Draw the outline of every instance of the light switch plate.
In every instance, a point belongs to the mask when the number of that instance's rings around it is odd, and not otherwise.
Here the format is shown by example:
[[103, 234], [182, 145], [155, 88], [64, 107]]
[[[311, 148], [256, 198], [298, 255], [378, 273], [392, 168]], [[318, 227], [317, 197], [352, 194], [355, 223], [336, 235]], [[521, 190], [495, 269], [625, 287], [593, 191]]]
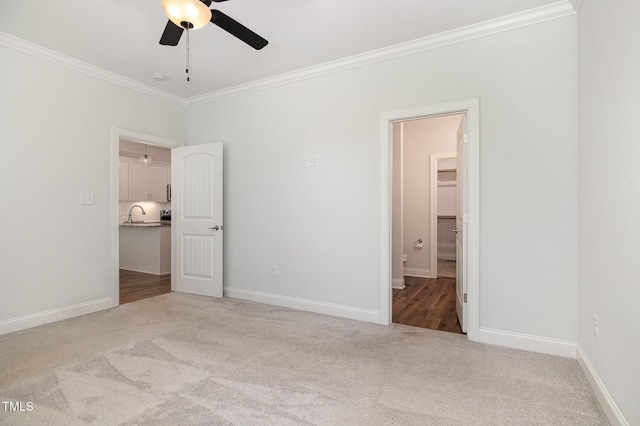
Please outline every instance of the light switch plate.
[[81, 193], [80, 196], [80, 204], [83, 205], [93, 205], [94, 203], [94, 193]]

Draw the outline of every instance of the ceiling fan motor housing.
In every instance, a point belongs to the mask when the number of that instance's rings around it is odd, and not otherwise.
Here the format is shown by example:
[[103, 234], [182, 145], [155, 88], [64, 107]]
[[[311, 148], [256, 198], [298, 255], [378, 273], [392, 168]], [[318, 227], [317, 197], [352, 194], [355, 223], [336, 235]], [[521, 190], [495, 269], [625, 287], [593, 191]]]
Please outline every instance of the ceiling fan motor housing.
[[[160, 40], [160, 45], [176, 46], [178, 43], [184, 30], [198, 29], [210, 22], [221, 28], [255, 49], [260, 50], [268, 44], [267, 40], [225, 14], [218, 10], [209, 8], [212, 2], [218, 3], [228, 1], [226, 0], [162, 0], [163, 6], [167, 15], [170, 19], [167, 24]], [[194, 14], [194, 7], [199, 11], [199, 14]]]

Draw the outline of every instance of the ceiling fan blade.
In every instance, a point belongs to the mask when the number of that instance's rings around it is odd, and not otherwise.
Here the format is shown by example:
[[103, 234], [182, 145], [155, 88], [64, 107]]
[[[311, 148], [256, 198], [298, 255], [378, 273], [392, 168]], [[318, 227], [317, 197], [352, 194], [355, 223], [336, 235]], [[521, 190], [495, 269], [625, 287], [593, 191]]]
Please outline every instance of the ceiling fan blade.
[[162, 45], [176, 46], [178, 43], [184, 30], [184, 28], [177, 26], [173, 22], [169, 20], [162, 35], [159, 43]]
[[252, 47], [258, 51], [267, 45], [268, 41], [228, 16], [218, 10], [212, 9], [212, 16], [210, 21]]

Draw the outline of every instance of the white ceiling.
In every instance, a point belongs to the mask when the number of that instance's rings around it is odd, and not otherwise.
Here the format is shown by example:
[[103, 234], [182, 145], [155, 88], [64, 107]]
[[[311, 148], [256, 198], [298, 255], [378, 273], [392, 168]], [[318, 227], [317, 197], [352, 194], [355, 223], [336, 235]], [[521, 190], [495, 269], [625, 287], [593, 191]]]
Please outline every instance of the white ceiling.
[[[554, 0], [272, 0], [234, 0], [212, 4], [211, 8], [218, 9], [267, 39], [269, 43], [263, 50], [256, 51], [216, 26], [211, 24], [190, 34], [191, 82], [187, 84], [185, 74], [185, 35], [176, 47], [163, 46], [158, 43], [167, 21], [159, 0], [0, 0], [0, 31], [103, 69], [184, 98], [205, 94], [371, 51], [558, 2]], [[155, 71], [168, 76], [164, 82], [155, 82], [151, 76]]]

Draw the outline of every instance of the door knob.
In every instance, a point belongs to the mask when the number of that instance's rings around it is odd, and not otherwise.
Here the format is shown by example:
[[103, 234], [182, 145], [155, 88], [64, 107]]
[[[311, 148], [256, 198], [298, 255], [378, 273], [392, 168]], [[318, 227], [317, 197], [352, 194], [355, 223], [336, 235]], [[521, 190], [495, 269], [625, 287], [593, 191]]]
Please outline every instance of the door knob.
[[221, 227], [217, 225], [213, 227], [209, 227], [208, 229], [217, 231], [218, 230], [222, 229], [221, 228]]
[[457, 233], [460, 232], [456, 229], [454, 229], [450, 231], [453, 232]]

